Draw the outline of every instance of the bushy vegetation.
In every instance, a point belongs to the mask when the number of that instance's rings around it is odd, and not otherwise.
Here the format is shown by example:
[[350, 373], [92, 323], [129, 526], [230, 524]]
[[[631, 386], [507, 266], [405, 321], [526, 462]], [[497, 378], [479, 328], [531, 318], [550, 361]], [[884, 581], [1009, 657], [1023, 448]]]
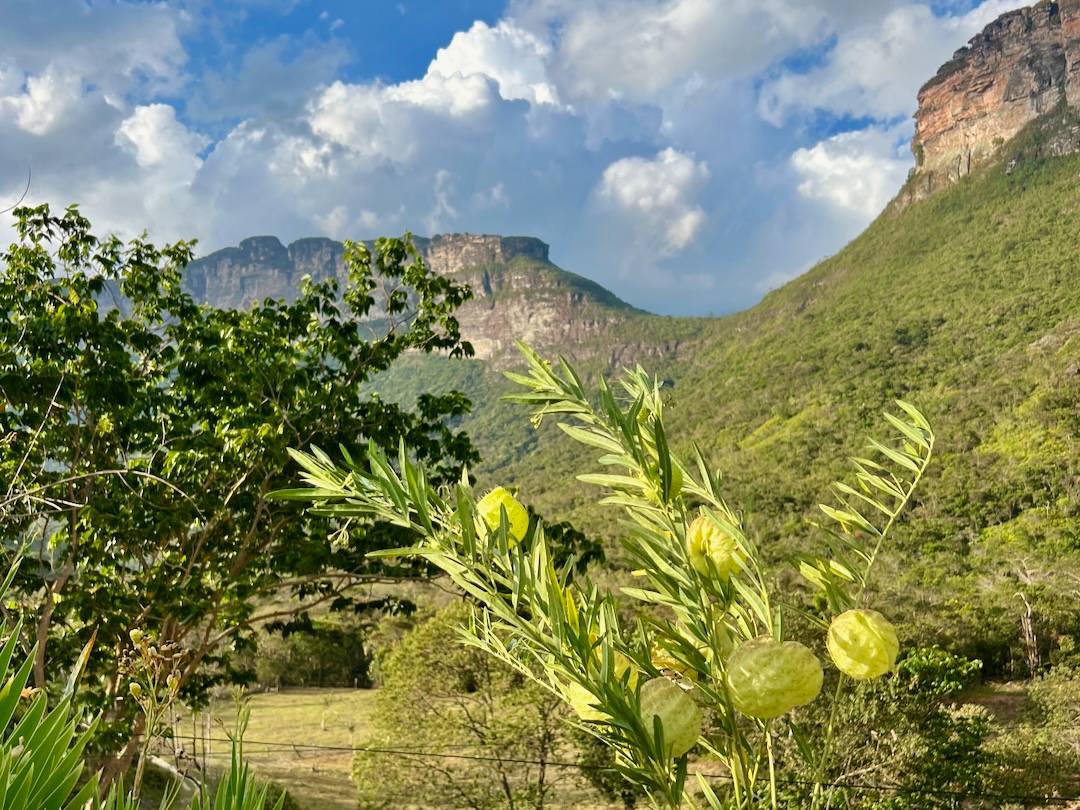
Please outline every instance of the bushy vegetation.
[[[474, 501], [467, 481], [439, 492], [402, 446], [394, 464], [371, 443], [363, 463], [347, 457], [341, 470], [323, 453], [294, 453], [311, 488], [277, 493], [277, 497], [316, 499], [316, 512], [341, 518], [393, 521], [423, 537], [421, 545], [388, 553], [429, 559], [479, 604], [462, 639], [571, 706], [583, 727], [616, 751], [612, 769], [646, 792], [657, 806], [680, 807], [687, 797], [687, 754], [699, 745], [724, 766], [727, 783], [719, 788], [700, 778], [697, 785], [709, 807], [754, 807], [764, 780], [770, 806], [779, 804], [774, 735], [792, 735], [814, 780], [803, 798], [817, 806], [829, 800], [834, 737], [846, 684], [879, 678], [894, 668], [899, 647], [895, 629], [883, 615], [860, 606], [878, 554], [931, 460], [934, 437], [927, 420], [908, 404], [899, 403], [904, 417], [886, 416], [898, 437], [888, 444], [873, 442], [874, 458], [857, 458], [854, 485], [837, 483], [834, 505], [820, 507], [829, 522], [825, 556], [802, 555], [799, 570], [820, 595], [819, 611], [802, 613], [827, 634], [829, 654], [840, 673], [828, 721], [815, 742], [792, 711], [815, 701], [825, 678], [815, 652], [786, 634], [784, 596], [765, 576], [759, 551], [722, 498], [719, 480], [699, 451], [692, 469], [669, 452], [660, 387], [640, 370], [621, 379], [622, 399], [601, 383], [596, 407], [568, 363], [557, 370], [523, 346], [530, 374], [509, 376], [526, 390], [515, 398], [532, 406], [536, 420], [552, 415], [567, 419], [558, 426], [574, 440], [602, 453], [598, 463], [611, 472], [582, 474], [577, 479], [609, 490], [602, 503], [625, 512], [626, 551], [640, 569], [644, 585], [622, 591], [648, 608], [632, 630], [621, 626], [614, 599], [589, 585], [575, 586], [552, 558], [542, 527], [504, 487]], [[432, 667], [414, 663], [408, 670], [425, 673]], [[703, 729], [703, 710], [716, 730]]]
[[[568, 733], [560, 700], [478, 650], [459, 644], [458, 627], [469, 619], [470, 609], [460, 600], [440, 610], [409, 633], [390, 652], [382, 666], [382, 685], [377, 695], [372, 735], [359, 741], [353, 772], [360, 808], [391, 808], [407, 803], [435, 807], [449, 802], [469, 808], [526, 807], [541, 808], [551, 803], [557, 779], [552, 764], [566, 753]], [[454, 760], [430, 756], [428, 752], [455, 754]], [[400, 752], [388, 756], [386, 750]]]
[[[621, 592], [644, 605], [631, 628], [620, 619], [616, 601], [589, 584], [574, 586], [551, 559], [542, 525], [502, 486], [476, 501], [466, 479], [453, 488], [436, 489], [403, 447], [393, 460], [371, 444], [363, 460], [346, 457], [341, 469], [324, 453], [294, 453], [311, 488], [278, 493], [278, 497], [315, 499], [317, 512], [343, 519], [396, 521], [424, 537], [418, 546], [376, 554], [418, 556], [438, 566], [478, 605], [461, 638], [565, 701], [577, 715], [577, 724], [615, 751], [610, 769], [646, 792], [655, 806], [778, 807], [955, 808], [978, 801], [989, 807], [1015, 794], [1000, 793], [1018, 762], [994, 753], [992, 717], [985, 709], [953, 702], [983, 666], [937, 648], [911, 650], [898, 664], [899, 634], [887, 617], [863, 607], [880, 553], [930, 465], [935, 436], [922, 414], [901, 401], [902, 417], [885, 415], [896, 436], [887, 443], [870, 440], [871, 455], [854, 458], [855, 477], [833, 486], [833, 505], [821, 504], [821, 550], [804, 549], [792, 560], [809, 588], [798, 588], [789, 578], [783, 591], [765, 567], [765, 559], [722, 498], [719, 480], [698, 449], [691, 467], [669, 451], [661, 386], [639, 370], [622, 378], [623, 399], [601, 382], [595, 401], [566, 362], [556, 369], [525, 348], [529, 375], [507, 374], [527, 391], [513, 398], [532, 406], [535, 420], [558, 415], [564, 434], [595, 451], [607, 472], [576, 476], [609, 492], [600, 504], [625, 510], [623, 545], [644, 583]], [[725, 767], [720, 780], [688, 782], [688, 755], [695, 750]], [[820, 648], [820, 630], [826, 630], [832, 701], [818, 699], [826, 678], [812, 648]]]
[[[21, 626], [4, 623], [0, 630], [3, 640], [0, 655], [0, 806], [6, 810], [138, 810], [142, 776], [142, 759], [130, 791], [124, 789], [123, 780], [113, 784], [105, 795], [99, 794], [99, 773], [92, 773], [87, 763], [87, 749], [99, 727], [98, 718], [88, 714], [77, 698], [77, 689], [94, 652], [94, 638], [87, 644], [66, 680], [61, 697], [50, 708], [47, 690], [29, 687], [35, 656], [33, 647], [25, 656], [20, 650]], [[214, 788], [200, 790], [187, 804], [179, 800], [179, 784], [170, 785], [160, 803], [160, 810], [178, 810], [182, 806], [196, 810], [284, 810], [285, 796], [272, 803], [268, 799], [269, 786], [258, 784], [242, 758], [242, 732], [233, 741], [230, 763]], [[130, 679], [130, 702], [143, 707], [176, 697], [173, 680], [151, 681], [153, 694], [144, 690], [145, 680]], [[0, 602], [6, 602], [22, 558], [17, 555], [0, 587]], [[143, 721], [153, 730], [154, 721], [144, 715]]]

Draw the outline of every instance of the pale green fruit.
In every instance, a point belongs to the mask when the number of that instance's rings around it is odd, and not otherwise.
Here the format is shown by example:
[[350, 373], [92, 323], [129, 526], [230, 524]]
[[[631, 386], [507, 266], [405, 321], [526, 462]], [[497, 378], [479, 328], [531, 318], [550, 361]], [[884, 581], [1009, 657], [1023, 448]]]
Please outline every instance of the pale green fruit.
[[701, 515], [694, 520], [687, 529], [686, 538], [686, 548], [689, 559], [694, 568], [704, 576], [714, 575], [725, 581], [742, 569], [736, 540], [706, 515]]
[[855, 609], [844, 612], [833, 619], [827, 634], [827, 646], [830, 656], [840, 671], [855, 679], [873, 679], [893, 670], [899, 651], [899, 644], [895, 628], [882, 614], [872, 610]]
[[777, 642], [767, 636], [742, 643], [732, 652], [727, 661], [727, 685], [734, 705], [742, 714], [760, 719], [771, 719], [814, 700], [820, 692], [823, 681], [823, 671], [820, 663], [810, 649], [797, 642]]
[[688, 752], [696, 743], [701, 733], [702, 717], [700, 708], [686, 692], [666, 677], [659, 677], [650, 680], [641, 687], [639, 705], [641, 718], [647, 730], [652, 730], [654, 716], [659, 718], [662, 726], [665, 750], [668, 757], [677, 758]]
[[496, 487], [484, 496], [477, 504], [477, 511], [488, 528], [493, 531], [497, 530], [500, 526], [501, 510], [505, 508], [508, 524], [508, 539], [511, 547], [525, 538], [529, 525], [529, 514], [525, 507], [504, 487]]

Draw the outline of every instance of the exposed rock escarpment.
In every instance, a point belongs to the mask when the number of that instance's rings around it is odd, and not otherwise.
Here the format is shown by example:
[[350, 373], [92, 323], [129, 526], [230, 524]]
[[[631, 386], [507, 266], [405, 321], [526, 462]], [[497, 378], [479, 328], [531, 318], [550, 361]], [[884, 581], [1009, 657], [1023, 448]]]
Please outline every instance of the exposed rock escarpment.
[[[462, 234], [451, 234], [413, 240], [428, 265], [437, 273], [451, 276], [470, 285], [475, 296], [457, 312], [464, 337], [472, 342], [480, 358], [499, 359], [514, 356], [514, 340], [523, 340], [541, 349], [565, 350], [591, 342], [638, 312], [602, 287], [580, 276], [563, 271], [549, 261], [548, 245], [536, 238]], [[327, 238], [303, 238], [286, 246], [270, 235], [245, 239], [236, 247], [226, 248], [199, 259], [188, 268], [185, 285], [196, 298], [224, 307], [244, 307], [267, 298], [294, 299], [302, 277], [308, 275], [317, 280], [332, 277], [346, 282], [343, 244]]]
[[994, 156], [1002, 146], [1034, 120], [1050, 112], [1080, 102], [1080, 0], [1061, 0], [1054, 2], [1047, 1], [1001, 15], [955, 54], [919, 92], [913, 148], [917, 167], [900, 200], [907, 203], [948, 186]]

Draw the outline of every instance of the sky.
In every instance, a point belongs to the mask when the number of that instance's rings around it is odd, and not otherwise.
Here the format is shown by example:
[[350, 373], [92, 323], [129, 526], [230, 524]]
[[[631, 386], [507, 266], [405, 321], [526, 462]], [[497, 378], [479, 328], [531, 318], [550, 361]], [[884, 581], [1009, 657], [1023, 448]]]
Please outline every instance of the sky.
[[[155, 242], [197, 238], [200, 255], [255, 235], [346, 238], [463, 232], [537, 236], [550, 244], [553, 262], [603, 284], [634, 305], [662, 314], [720, 314], [741, 309], [839, 249], [872, 221], [899, 188], [913, 163], [909, 146], [918, 89], [958, 47], [1017, 0], [445, 0], [256, 0], [148, 2], [105, 0], [0, 0], [0, 209], [19, 198], [31, 173], [27, 203], [78, 204], [98, 229], [130, 237], [145, 230]], [[0, 217], [0, 242], [13, 239], [10, 214]]]

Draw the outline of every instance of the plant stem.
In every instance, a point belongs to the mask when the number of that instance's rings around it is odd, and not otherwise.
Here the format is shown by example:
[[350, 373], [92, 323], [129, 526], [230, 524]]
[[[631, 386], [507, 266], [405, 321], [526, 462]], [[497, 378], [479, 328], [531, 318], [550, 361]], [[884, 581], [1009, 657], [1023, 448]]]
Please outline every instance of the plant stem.
[[135, 774], [131, 791], [131, 797], [137, 806], [144, 774], [149, 744], [149, 737], [145, 737], [140, 748]]
[[916, 490], [921, 479], [928, 467], [933, 453], [933, 445], [932, 443], [923, 462], [912, 481], [907, 491], [900, 502], [892, 512], [888, 521], [879, 535], [867, 565], [861, 585], [855, 598], [855, 606], [860, 602], [868, 586], [871, 574], [878, 555], [886, 538], [899, 516], [907, 506]]
[[775, 768], [775, 759], [772, 740], [771, 727], [771, 720], [765, 724], [765, 737], [768, 759], [770, 786], [770, 801], [772, 810], [777, 810], [778, 805], [776, 773]]
[[838, 680], [831, 707], [824, 745], [815, 770], [815, 775], [812, 802], [812, 810], [818, 810], [823, 792], [823, 781], [828, 759], [831, 755], [831, 751], [839, 705], [848, 676], [841, 673]]

